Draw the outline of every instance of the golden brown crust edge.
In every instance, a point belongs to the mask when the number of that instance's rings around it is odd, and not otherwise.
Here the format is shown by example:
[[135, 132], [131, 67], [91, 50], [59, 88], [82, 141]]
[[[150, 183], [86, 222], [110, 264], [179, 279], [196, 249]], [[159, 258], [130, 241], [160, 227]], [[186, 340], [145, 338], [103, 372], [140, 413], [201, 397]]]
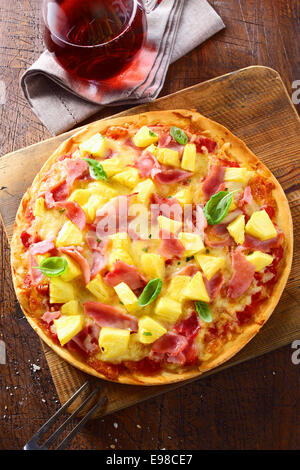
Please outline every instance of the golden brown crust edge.
[[285, 254], [279, 280], [276, 284], [269, 302], [260, 305], [256, 323], [246, 326], [241, 334], [224, 346], [221, 354], [202, 365], [198, 367], [189, 368], [186, 372], [179, 373], [163, 372], [153, 376], [145, 376], [134, 373], [121, 373], [116, 381], [120, 383], [139, 385], [164, 385], [190, 379], [216, 367], [227, 361], [245, 346], [257, 333], [270, 316], [277, 304], [287, 281], [291, 266], [293, 249], [293, 234], [292, 221], [289, 206], [285, 195], [278, 181], [267, 168], [250, 150], [244, 143], [223, 126], [193, 111], [179, 109], [171, 111], [155, 111], [132, 116], [127, 116], [98, 121], [87, 126], [62, 143], [46, 162], [36, 176], [31, 187], [25, 194], [17, 212], [14, 232], [11, 243], [11, 260], [13, 279], [16, 294], [25, 315], [31, 326], [46, 344], [50, 347], [61, 357], [72, 365], [84, 372], [106, 380], [107, 378], [82, 361], [76, 358], [65, 349], [53, 343], [38, 324], [30, 315], [26, 298], [22, 293], [20, 286], [22, 281], [15, 272], [18, 262], [18, 249], [25, 211], [28, 203], [35, 192], [42, 176], [60, 156], [73, 151], [82, 140], [88, 138], [96, 132], [104, 132], [108, 127], [129, 124], [134, 124], [138, 126], [156, 124], [175, 125], [179, 127], [184, 127], [192, 125], [195, 130], [208, 130], [232, 144], [231, 151], [240, 162], [255, 166], [263, 171], [264, 175], [272, 180], [276, 186], [272, 193], [280, 208], [279, 215], [279, 223], [285, 234], [285, 240], [284, 244]]

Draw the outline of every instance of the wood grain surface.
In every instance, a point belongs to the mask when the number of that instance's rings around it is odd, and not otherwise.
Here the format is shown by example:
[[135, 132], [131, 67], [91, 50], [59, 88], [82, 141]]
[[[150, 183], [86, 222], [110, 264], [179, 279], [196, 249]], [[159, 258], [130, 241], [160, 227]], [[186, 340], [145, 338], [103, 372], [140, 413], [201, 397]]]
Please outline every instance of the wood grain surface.
[[[288, 346], [273, 353], [251, 361], [123, 411], [88, 424], [72, 443], [72, 449], [136, 449], [140, 448], [199, 449], [299, 448], [300, 440], [299, 368], [291, 362], [292, 348]], [[227, 29], [216, 36], [171, 67], [162, 95], [247, 65], [264, 64], [279, 70], [291, 95], [291, 82], [300, 78], [299, 55], [299, 1], [241, 1], [212, 2], [225, 21]], [[55, 390], [37, 338], [32, 332], [15, 301], [9, 270], [8, 244], [2, 232], [0, 319], [1, 335], [7, 346], [7, 365], [0, 365], [0, 448], [19, 449], [58, 406]], [[4, 80], [7, 88], [6, 104], [1, 106], [0, 139], [2, 155], [45, 138], [49, 135], [31, 112], [18, 89], [18, 79], [27, 66], [37, 57], [43, 46], [39, 25], [39, 1], [18, 1], [0, 0], [0, 80]], [[277, 155], [282, 173], [277, 176], [286, 178], [284, 184], [290, 185], [288, 178], [292, 178], [295, 168], [285, 169], [284, 155]], [[300, 311], [295, 298], [293, 308], [287, 312]], [[268, 136], [278, 142], [286, 137], [273, 135]], [[100, 117], [116, 112], [116, 110], [106, 110]], [[266, 141], [259, 143], [267, 149], [270, 144]], [[299, 291], [295, 281], [293, 295]], [[213, 101], [210, 105], [213, 113], [214, 107]], [[229, 112], [227, 119], [233, 119]]]

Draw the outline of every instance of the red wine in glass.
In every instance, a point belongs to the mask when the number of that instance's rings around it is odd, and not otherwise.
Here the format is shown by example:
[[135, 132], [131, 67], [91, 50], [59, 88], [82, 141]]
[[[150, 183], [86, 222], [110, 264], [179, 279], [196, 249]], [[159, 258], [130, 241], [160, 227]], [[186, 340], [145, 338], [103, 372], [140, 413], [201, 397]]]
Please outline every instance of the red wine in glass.
[[69, 73], [78, 78], [96, 81], [100, 81], [114, 76], [126, 69], [143, 45], [147, 32], [147, 25], [145, 12], [136, 0], [44, 0], [43, 7], [44, 24], [45, 24], [44, 38], [46, 46], [63, 68]]

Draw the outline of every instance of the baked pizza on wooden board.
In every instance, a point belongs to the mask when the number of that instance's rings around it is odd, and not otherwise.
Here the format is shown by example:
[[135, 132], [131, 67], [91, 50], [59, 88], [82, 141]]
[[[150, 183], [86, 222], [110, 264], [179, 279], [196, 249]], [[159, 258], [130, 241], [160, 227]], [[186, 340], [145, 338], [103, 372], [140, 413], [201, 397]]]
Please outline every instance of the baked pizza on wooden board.
[[218, 366], [233, 356], [256, 334], [272, 313], [286, 284], [291, 265], [293, 240], [291, 215], [286, 197], [278, 181], [243, 142], [222, 126], [193, 111], [176, 110], [152, 112], [106, 120], [89, 125], [64, 142], [44, 165], [25, 194], [18, 209], [12, 243], [12, 267], [15, 290], [22, 308], [31, 326], [50, 347], [71, 364], [89, 374], [116, 382], [141, 385], [156, 385], [186, 380]]

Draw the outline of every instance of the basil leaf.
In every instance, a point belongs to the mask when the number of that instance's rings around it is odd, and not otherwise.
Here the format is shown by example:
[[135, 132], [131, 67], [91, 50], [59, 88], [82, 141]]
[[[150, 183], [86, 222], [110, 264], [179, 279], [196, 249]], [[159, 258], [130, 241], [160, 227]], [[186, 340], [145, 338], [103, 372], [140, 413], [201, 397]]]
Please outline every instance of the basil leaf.
[[172, 126], [170, 129], [170, 134], [179, 144], [186, 145], [188, 142], [188, 138], [185, 132], [179, 128]]
[[146, 306], [153, 302], [159, 294], [161, 290], [162, 286], [162, 280], [159, 278], [157, 278], [152, 280], [147, 284], [139, 298], [138, 301], [139, 306]]
[[88, 162], [90, 175], [93, 179], [97, 180], [101, 179], [105, 181], [109, 180], [108, 179], [106, 172], [104, 170], [102, 165], [96, 160], [89, 158], [84, 158], [84, 160]]
[[152, 131], [150, 129], [149, 131], [149, 135], [152, 137], [158, 137], [158, 135]]
[[49, 277], [57, 277], [64, 273], [66, 271], [68, 264], [66, 259], [61, 257], [49, 257], [42, 260], [42, 261], [39, 266], [34, 268], [39, 270], [44, 274]]
[[232, 202], [232, 198], [234, 191], [230, 192], [226, 191], [220, 191], [212, 196], [207, 203], [204, 208], [204, 214], [206, 218], [209, 225], [213, 225], [217, 224], [223, 220], [226, 216], [229, 210], [229, 208]]
[[150, 332], [145, 332], [147, 331], [143, 332], [143, 335], [146, 336], [152, 336], [152, 333]]
[[202, 301], [196, 301], [195, 304], [196, 310], [198, 314], [203, 321], [207, 323], [212, 322], [212, 317], [209, 305]]

